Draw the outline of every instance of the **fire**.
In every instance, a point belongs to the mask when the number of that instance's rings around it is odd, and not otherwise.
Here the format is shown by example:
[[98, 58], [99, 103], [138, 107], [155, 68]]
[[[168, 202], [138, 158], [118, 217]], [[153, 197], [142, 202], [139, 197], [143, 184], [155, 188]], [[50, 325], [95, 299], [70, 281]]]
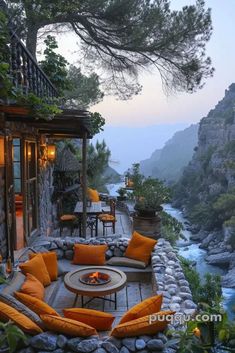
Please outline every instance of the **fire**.
[[99, 272], [95, 272], [89, 275], [89, 282], [92, 283], [98, 283], [99, 281], [98, 280], [100, 276]]

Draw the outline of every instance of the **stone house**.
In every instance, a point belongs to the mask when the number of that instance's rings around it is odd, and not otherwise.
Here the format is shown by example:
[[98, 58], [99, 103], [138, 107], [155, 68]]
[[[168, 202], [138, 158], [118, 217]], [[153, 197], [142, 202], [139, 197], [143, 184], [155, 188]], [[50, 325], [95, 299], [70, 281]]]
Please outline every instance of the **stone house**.
[[[70, 109], [62, 109], [62, 113], [57, 115], [51, 121], [42, 118], [36, 119], [33, 113], [26, 107], [8, 102], [0, 96], [0, 248], [1, 254], [4, 258], [9, 257], [14, 261], [14, 250], [19, 249], [29, 244], [34, 237], [40, 235], [49, 235], [53, 227], [53, 217], [51, 197], [53, 185], [53, 161], [55, 154], [55, 142], [62, 139], [71, 138], [77, 138], [82, 139], [83, 153], [82, 172], [82, 184], [86, 190], [86, 140], [92, 137], [91, 130], [91, 120], [87, 111]], [[50, 99], [58, 96], [55, 88], [16, 34], [11, 33], [10, 52], [10, 72], [14, 86], [24, 94], [32, 93], [37, 96]], [[85, 191], [83, 197], [85, 201]]]

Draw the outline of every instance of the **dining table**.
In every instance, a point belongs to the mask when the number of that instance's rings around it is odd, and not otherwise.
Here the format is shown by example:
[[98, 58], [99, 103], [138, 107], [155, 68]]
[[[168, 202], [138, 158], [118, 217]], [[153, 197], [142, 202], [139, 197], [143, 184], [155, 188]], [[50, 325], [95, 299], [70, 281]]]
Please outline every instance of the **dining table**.
[[[95, 218], [95, 235], [97, 238], [98, 234], [98, 216], [103, 213], [102, 208], [102, 202], [100, 201], [96, 202], [90, 202], [88, 205], [87, 203], [86, 212], [88, 216], [94, 216]], [[79, 217], [81, 217], [83, 213], [83, 203], [82, 201], [78, 201], [76, 204], [74, 211], [74, 214]]]

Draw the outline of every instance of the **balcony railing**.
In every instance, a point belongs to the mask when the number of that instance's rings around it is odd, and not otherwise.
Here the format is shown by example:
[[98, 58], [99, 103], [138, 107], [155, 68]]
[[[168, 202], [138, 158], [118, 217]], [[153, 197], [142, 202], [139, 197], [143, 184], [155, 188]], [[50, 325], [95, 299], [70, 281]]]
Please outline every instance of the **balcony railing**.
[[13, 82], [14, 87], [18, 88], [23, 94], [34, 93], [37, 97], [52, 98], [58, 96], [58, 92], [49, 79], [39, 66], [34, 58], [16, 34], [11, 31], [10, 34], [10, 72]]

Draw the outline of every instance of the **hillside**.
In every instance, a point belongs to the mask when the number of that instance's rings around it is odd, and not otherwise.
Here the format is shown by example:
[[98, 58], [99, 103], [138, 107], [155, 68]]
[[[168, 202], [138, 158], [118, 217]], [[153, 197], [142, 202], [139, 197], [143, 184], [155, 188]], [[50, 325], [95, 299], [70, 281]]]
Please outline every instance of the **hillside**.
[[162, 149], [155, 150], [149, 159], [144, 160], [140, 162], [140, 172], [146, 176], [151, 176], [159, 178], [165, 180], [169, 183], [177, 181], [182, 174], [184, 167], [188, 164], [192, 157], [194, 149], [197, 145], [198, 137], [197, 138], [198, 130], [198, 124], [194, 124], [183, 130], [175, 133], [171, 139], [167, 141]]
[[119, 183], [121, 181], [121, 177], [119, 173], [116, 170], [109, 166], [107, 166], [103, 174], [103, 176], [107, 181], [107, 183], [114, 183], [112, 184]]
[[190, 162], [179, 181], [175, 191], [175, 206], [183, 208], [190, 221], [194, 224], [194, 229], [201, 232], [196, 235], [192, 238], [201, 242], [200, 247], [204, 248], [208, 250], [208, 255], [207, 259], [210, 264], [215, 264], [229, 267], [230, 271], [224, 278], [223, 284], [226, 285], [233, 283], [235, 287], [235, 116], [234, 112], [235, 96], [235, 84], [232, 84], [225, 92], [224, 98], [200, 121], [198, 146]]

